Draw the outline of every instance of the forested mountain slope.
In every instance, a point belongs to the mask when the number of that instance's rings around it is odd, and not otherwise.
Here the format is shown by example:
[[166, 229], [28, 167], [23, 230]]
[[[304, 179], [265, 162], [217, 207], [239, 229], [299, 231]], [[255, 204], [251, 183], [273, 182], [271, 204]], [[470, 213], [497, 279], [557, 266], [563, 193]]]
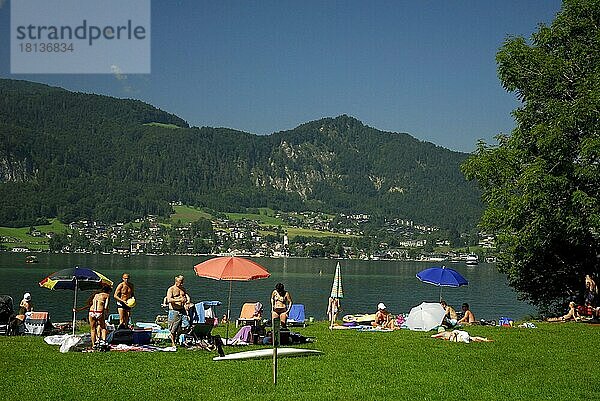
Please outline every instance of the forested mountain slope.
[[174, 200], [224, 211], [265, 206], [285, 210], [316, 210], [352, 213], [361, 212], [401, 218], [462, 230], [475, 224], [481, 212], [477, 188], [462, 177], [459, 166], [466, 156], [416, 139], [407, 134], [381, 132], [345, 115], [306, 123], [292, 130], [261, 136], [224, 128], [190, 128], [184, 120], [140, 101], [77, 93], [25, 81], [0, 80], [0, 225], [24, 226], [43, 218], [57, 216], [65, 222], [83, 218], [105, 221], [125, 221], [147, 214], [166, 215], [170, 209], [168, 202]]

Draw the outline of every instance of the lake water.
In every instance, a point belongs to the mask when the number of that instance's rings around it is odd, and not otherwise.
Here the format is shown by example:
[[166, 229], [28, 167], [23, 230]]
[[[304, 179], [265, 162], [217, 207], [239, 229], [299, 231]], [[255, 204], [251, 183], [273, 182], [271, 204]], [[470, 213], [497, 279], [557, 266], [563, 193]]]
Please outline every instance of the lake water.
[[[39, 264], [25, 264], [25, 254], [0, 253], [0, 294], [12, 295], [17, 306], [24, 292], [31, 292], [36, 310], [48, 310], [53, 321], [70, 321], [74, 292], [65, 290], [52, 291], [38, 286], [38, 282], [53, 272], [73, 266], [89, 267], [104, 274], [117, 284], [123, 272], [129, 272], [135, 287], [137, 305], [133, 312], [133, 321], [153, 321], [156, 315], [162, 312], [160, 305], [175, 275], [182, 274], [186, 277], [185, 285], [193, 301], [216, 300], [224, 302], [216, 311], [221, 315], [226, 313], [229, 282], [206, 279], [195, 276], [192, 266], [209, 258], [188, 256], [132, 256], [128, 258], [114, 255], [60, 254], [38, 254]], [[374, 313], [379, 302], [384, 302], [392, 313], [408, 313], [411, 308], [423, 301], [439, 301], [439, 287], [420, 282], [414, 275], [420, 271], [435, 264], [420, 262], [340, 260], [344, 293], [341, 314]], [[327, 303], [337, 261], [324, 259], [285, 259], [253, 258], [272, 274], [268, 279], [245, 282], [232, 282], [231, 319], [238, 317], [243, 302], [259, 301], [268, 306], [270, 293], [277, 282], [282, 282], [291, 294], [295, 303], [305, 304], [306, 317], [313, 316], [318, 320], [325, 320]], [[461, 302], [468, 302], [477, 319], [483, 318], [497, 320], [501, 315], [518, 319], [536, 313], [533, 307], [517, 299], [517, 294], [507, 286], [505, 277], [497, 271], [495, 265], [483, 263], [475, 267], [468, 267], [463, 264], [448, 264], [469, 280], [469, 285], [458, 288], [443, 288], [443, 298], [459, 311]], [[78, 305], [82, 306], [90, 293], [80, 293]], [[111, 301], [111, 310], [116, 313], [115, 303]], [[85, 318], [85, 312], [81, 312], [77, 317]]]

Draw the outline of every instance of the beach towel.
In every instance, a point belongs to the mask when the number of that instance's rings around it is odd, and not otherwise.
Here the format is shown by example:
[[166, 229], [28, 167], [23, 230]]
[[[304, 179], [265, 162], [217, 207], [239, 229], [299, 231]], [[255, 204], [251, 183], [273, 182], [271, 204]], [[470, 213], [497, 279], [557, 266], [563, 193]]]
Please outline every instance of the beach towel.
[[247, 345], [251, 343], [252, 341], [252, 328], [250, 325], [246, 325], [241, 328], [232, 339], [227, 342], [228, 345]]

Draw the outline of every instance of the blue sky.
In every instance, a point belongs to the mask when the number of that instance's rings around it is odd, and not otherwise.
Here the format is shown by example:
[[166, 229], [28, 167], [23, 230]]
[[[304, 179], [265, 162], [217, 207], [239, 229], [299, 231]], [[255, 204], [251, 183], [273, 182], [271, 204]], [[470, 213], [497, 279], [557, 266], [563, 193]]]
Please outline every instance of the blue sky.
[[9, 1], [0, 0], [0, 76], [40, 82], [72, 90], [139, 99], [182, 117], [192, 125], [228, 127], [258, 134], [268, 134], [323, 117], [348, 114], [375, 128], [396, 132], [406, 132], [417, 138], [454, 150], [471, 152], [479, 138], [491, 142], [496, 134], [510, 132], [514, 125], [510, 112], [518, 106], [514, 95], [505, 92], [497, 78], [495, 54], [508, 35], [530, 36], [540, 23], [550, 24], [562, 4], [558, 0], [386, 1], [156, 1], [152, 1], [151, 74], [118, 76], [81, 74], [75, 75], [11, 75], [9, 57]]

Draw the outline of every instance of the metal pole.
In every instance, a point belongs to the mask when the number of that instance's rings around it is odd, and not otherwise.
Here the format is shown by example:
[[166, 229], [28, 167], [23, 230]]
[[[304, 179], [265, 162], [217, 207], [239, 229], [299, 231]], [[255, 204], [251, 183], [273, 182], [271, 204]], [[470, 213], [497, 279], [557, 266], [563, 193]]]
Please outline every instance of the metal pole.
[[279, 344], [279, 338], [280, 318], [272, 318], [272, 331], [273, 353], [273, 384], [276, 385], [277, 383], [277, 348]]
[[232, 287], [232, 280], [229, 280], [229, 291], [228, 302], [227, 313], [226, 332], [226, 340], [230, 339], [229, 338], [228, 331], [229, 327], [230, 313], [231, 297]]
[[76, 322], [76, 311], [75, 311], [77, 303], [77, 279], [75, 276], [75, 285], [74, 298], [73, 313], [72, 332], [73, 336], [75, 334]]

